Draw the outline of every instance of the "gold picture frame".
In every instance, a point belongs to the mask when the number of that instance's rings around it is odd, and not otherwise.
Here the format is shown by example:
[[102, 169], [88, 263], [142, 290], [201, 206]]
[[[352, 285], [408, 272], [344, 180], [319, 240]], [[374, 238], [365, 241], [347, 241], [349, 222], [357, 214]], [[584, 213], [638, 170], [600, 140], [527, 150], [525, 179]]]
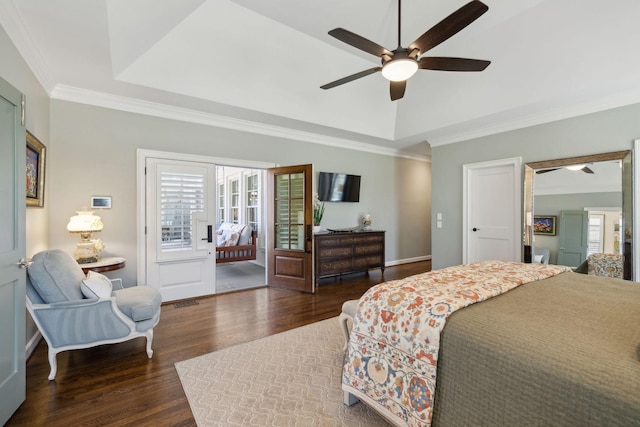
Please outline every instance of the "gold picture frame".
[[33, 135], [28, 130], [26, 133], [26, 205], [29, 207], [44, 207], [45, 174], [46, 147]]

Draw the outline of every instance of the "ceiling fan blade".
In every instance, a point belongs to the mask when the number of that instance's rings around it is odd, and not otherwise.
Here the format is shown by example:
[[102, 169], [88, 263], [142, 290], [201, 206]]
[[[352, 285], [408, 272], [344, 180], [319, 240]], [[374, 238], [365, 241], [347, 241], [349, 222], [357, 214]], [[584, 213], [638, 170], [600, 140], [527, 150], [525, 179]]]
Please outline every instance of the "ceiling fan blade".
[[393, 56], [393, 53], [385, 48], [363, 37], [342, 28], [336, 28], [328, 32], [328, 34], [339, 40], [365, 52], [369, 53], [380, 58], [384, 55]]
[[551, 168], [553, 169], [540, 170], [536, 171], [536, 174], [541, 174], [545, 173], [550, 172], [561, 169], [562, 168]]
[[444, 19], [427, 31], [409, 46], [409, 50], [418, 49], [421, 54], [426, 52], [448, 39], [466, 27], [482, 15], [488, 10], [488, 6], [478, 0], [473, 0]]
[[419, 68], [422, 69], [448, 71], [462, 71], [466, 72], [483, 71], [491, 63], [490, 61], [464, 58], [446, 57], [424, 57], [419, 60]]
[[321, 89], [329, 89], [341, 85], [377, 72], [381, 70], [381, 67], [375, 67], [370, 69], [362, 71], [327, 84], [321, 86]]
[[586, 166], [585, 167], [581, 169], [584, 172], [588, 174], [594, 174], [594, 171], [592, 170]]
[[394, 101], [403, 98], [405, 92], [406, 86], [406, 80], [404, 81], [390, 81], [390, 92], [391, 100]]

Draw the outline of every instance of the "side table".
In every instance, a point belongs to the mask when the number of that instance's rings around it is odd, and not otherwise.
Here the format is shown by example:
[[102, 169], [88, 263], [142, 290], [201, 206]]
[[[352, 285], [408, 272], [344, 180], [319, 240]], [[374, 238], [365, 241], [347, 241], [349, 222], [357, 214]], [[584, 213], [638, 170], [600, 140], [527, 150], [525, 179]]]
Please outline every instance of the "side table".
[[100, 273], [110, 271], [117, 270], [125, 267], [126, 258], [118, 257], [106, 257], [96, 261], [98, 262], [79, 264], [86, 275], [89, 270]]

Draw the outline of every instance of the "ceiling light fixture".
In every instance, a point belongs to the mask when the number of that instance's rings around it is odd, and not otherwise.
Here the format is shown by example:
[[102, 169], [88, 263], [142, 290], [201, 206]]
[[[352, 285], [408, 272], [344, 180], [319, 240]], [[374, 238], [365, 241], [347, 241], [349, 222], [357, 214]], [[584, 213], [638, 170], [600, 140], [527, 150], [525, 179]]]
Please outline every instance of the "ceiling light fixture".
[[417, 61], [409, 56], [406, 51], [395, 51], [394, 54], [393, 59], [385, 63], [382, 68], [382, 74], [387, 80], [394, 81], [405, 81], [415, 74], [419, 67]]
[[587, 165], [583, 164], [577, 164], [579, 165], [574, 165], [566, 166], [567, 169], [573, 171], [578, 171], [583, 169]]

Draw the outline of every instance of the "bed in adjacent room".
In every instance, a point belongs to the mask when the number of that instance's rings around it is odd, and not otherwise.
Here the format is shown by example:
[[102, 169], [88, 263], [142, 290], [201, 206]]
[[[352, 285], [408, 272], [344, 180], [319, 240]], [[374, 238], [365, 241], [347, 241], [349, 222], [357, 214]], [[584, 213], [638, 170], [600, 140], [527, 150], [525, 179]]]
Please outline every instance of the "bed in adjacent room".
[[370, 289], [360, 300], [348, 346], [343, 373], [343, 390], [371, 406], [396, 425], [432, 426], [593, 425], [640, 425], [640, 284], [614, 279], [578, 274], [561, 267], [542, 264], [487, 262], [439, 270], [378, 285]]

